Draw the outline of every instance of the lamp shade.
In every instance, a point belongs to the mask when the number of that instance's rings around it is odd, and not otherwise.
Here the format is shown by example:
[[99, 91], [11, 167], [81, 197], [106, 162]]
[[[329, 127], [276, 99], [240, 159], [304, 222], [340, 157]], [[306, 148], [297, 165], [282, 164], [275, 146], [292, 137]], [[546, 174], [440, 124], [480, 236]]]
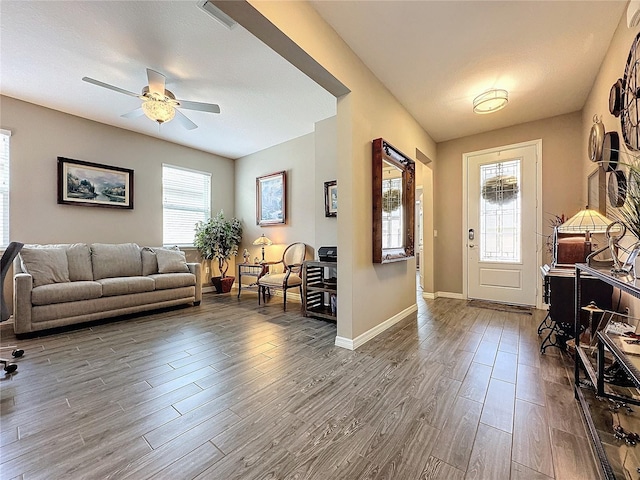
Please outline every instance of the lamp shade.
[[150, 99], [142, 102], [142, 109], [145, 115], [150, 119], [159, 123], [164, 123], [173, 119], [175, 115], [175, 110], [174, 106], [164, 101], [154, 99]]
[[253, 245], [260, 245], [265, 246], [272, 245], [273, 242], [269, 239], [263, 234], [260, 237], [253, 242]]
[[477, 114], [486, 114], [495, 112], [505, 107], [508, 102], [508, 92], [503, 89], [491, 89], [475, 97], [473, 101], [473, 111]]
[[[573, 216], [564, 223], [558, 227], [558, 233], [605, 233], [608, 227], [613, 221], [596, 211], [589, 208], [582, 210]], [[611, 231], [620, 232], [620, 227], [616, 225]]]

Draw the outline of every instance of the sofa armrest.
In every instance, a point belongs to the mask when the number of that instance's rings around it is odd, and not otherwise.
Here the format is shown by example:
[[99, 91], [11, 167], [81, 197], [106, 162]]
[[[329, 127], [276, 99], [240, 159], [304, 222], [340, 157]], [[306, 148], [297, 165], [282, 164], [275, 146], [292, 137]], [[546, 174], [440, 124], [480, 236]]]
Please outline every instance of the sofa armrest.
[[14, 332], [17, 334], [30, 332], [32, 330], [31, 325], [31, 316], [32, 310], [31, 295], [33, 286], [32, 275], [25, 273], [19, 273], [14, 276], [14, 293], [13, 302], [14, 324]]
[[190, 272], [196, 276], [195, 295], [195, 299], [194, 304], [199, 305], [202, 299], [202, 283], [201, 279], [202, 275], [202, 267], [200, 263], [187, 263]]

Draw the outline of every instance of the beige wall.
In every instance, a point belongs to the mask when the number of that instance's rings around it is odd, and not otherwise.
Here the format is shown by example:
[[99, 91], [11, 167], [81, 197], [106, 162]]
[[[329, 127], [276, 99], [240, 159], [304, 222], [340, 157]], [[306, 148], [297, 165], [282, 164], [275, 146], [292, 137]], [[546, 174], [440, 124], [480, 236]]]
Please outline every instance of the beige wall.
[[[44, 243], [103, 242], [108, 243], [133, 242], [143, 245], [162, 245], [162, 164], [166, 163], [212, 173], [212, 210], [222, 209], [233, 215], [234, 201], [234, 165], [232, 160], [81, 118], [3, 96], [0, 99], [0, 127], [12, 131], [11, 144], [11, 170], [10, 227], [11, 239], [29, 243]], [[134, 210], [126, 210], [57, 204], [57, 156], [134, 169]]]
[[[538, 232], [546, 236], [552, 232], [548, 221], [556, 214], [573, 215], [586, 205], [586, 192], [582, 187], [587, 184], [581, 168], [582, 121], [580, 112], [528, 123], [438, 144], [435, 177], [435, 200], [436, 205], [434, 227], [438, 233], [435, 243], [435, 291], [461, 294], [463, 290], [463, 275], [462, 252], [463, 239], [462, 226], [463, 216], [462, 193], [462, 154], [470, 152], [533, 140], [542, 139], [542, 192], [543, 232]], [[526, 219], [535, 225], [536, 219]], [[547, 254], [544, 261], [550, 260]]]
[[[338, 222], [338, 274], [338, 337], [353, 340], [415, 304], [415, 260], [376, 266], [372, 262], [371, 140], [382, 137], [412, 157], [417, 147], [430, 158], [435, 159], [435, 144], [429, 136], [338, 36], [306, 2], [268, 2], [250, 2], [252, 7], [284, 33], [326, 70], [352, 91], [338, 99], [337, 130], [338, 167], [337, 171], [340, 199]], [[249, 22], [242, 24], [268, 44], [274, 37]], [[219, 6], [224, 10], [226, 2], [219, 2]], [[245, 15], [252, 16], [251, 11], [244, 11]]]
[[[638, 156], [639, 152], [629, 151], [623, 141], [620, 119], [610, 114], [608, 109], [610, 89], [617, 79], [623, 77], [628, 54], [634, 39], [640, 30], [639, 26], [629, 29], [626, 24], [626, 15], [623, 15], [611, 42], [605, 58], [602, 64], [598, 75], [582, 112], [581, 153], [581, 165], [583, 178], [593, 171], [596, 165], [588, 160], [588, 141], [594, 115], [601, 116], [606, 131], [618, 131], [621, 143], [620, 152], [621, 163], [631, 162], [633, 156]], [[640, 300], [627, 296], [625, 293], [622, 297], [620, 310], [629, 305], [631, 315], [636, 317], [640, 316]], [[615, 208], [607, 207], [607, 217], [615, 219]], [[625, 241], [631, 243], [637, 240], [628, 235]], [[586, 196], [586, 185], [583, 185], [583, 196]], [[613, 293], [616, 304], [618, 299], [617, 293]]]

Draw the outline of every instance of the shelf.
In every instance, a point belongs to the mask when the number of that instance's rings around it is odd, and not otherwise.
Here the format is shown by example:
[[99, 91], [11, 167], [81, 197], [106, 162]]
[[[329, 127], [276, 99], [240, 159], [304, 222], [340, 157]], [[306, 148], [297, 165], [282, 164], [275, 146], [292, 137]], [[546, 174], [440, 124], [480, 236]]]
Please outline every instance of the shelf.
[[305, 316], [311, 316], [337, 321], [336, 309], [337, 293], [336, 262], [310, 261], [305, 261], [303, 268], [303, 305]]
[[[593, 268], [585, 264], [576, 264], [575, 314], [574, 329], [576, 344], [574, 387], [577, 399], [587, 427], [593, 449], [600, 466], [604, 478], [608, 480], [638, 478], [640, 463], [640, 445], [634, 446], [627, 445], [624, 440], [615, 438], [613, 427], [618, 424], [627, 432], [640, 433], [640, 403], [640, 356], [623, 352], [627, 344], [622, 343], [623, 337], [601, 331], [597, 332], [598, 352], [597, 360], [583, 347], [579, 346], [580, 328], [580, 310], [582, 290], [581, 274], [591, 276], [636, 298], [640, 298], [640, 281], [630, 275], [622, 276], [613, 276], [608, 269]], [[603, 377], [607, 365], [616, 362], [632, 381], [631, 387], [624, 387], [604, 382]], [[583, 386], [582, 372], [584, 371], [596, 390]], [[621, 403], [633, 406], [629, 411]]]

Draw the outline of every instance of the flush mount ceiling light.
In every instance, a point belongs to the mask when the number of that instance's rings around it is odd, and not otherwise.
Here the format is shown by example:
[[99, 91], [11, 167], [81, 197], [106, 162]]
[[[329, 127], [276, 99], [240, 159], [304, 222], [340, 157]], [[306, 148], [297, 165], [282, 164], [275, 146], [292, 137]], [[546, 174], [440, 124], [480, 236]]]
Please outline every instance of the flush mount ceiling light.
[[474, 98], [473, 103], [473, 112], [479, 114], [486, 114], [495, 112], [505, 107], [508, 102], [508, 91], [501, 89], [491, 89]]

